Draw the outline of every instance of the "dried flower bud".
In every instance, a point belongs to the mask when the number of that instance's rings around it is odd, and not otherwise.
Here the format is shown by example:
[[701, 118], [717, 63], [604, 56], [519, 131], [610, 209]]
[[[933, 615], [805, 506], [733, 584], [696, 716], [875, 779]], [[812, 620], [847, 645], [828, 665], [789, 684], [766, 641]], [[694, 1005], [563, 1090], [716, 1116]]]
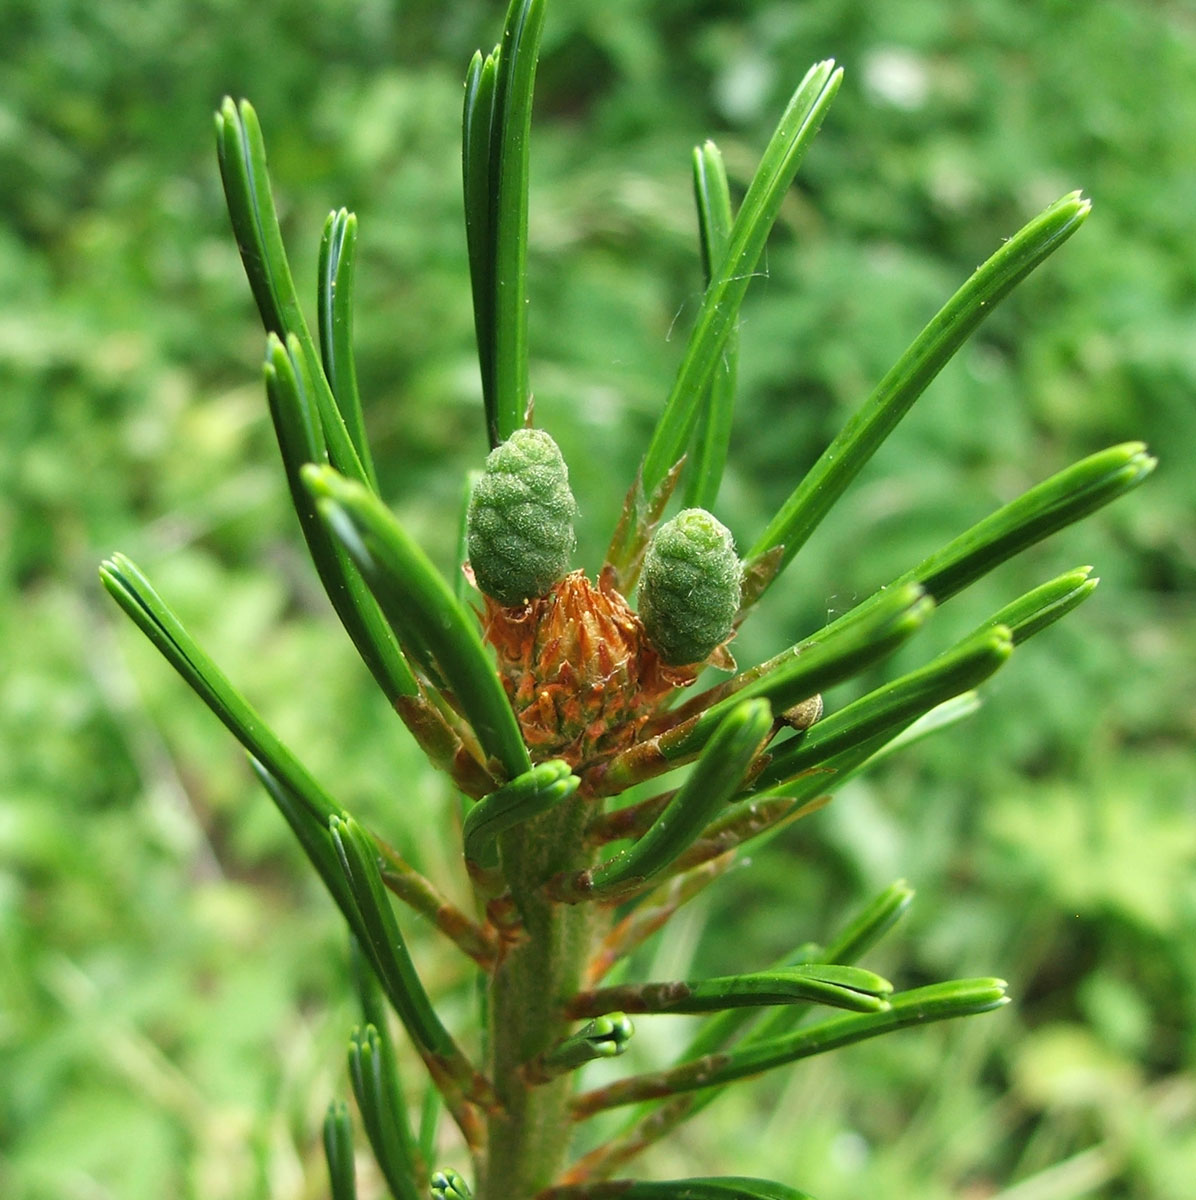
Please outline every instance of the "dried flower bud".
[[659, 528], [647, 548], [639, 590], [638, 610], [648, 638], [666, 664], [677, 665], [702, 661], [729, 636], [739, 606], [742, 573], [730, 532], [707, 511], [695, 508], [685, 510]]
[[790, 728], [798, 732], [803, 732], [817, 722], [823, 714], [823, 702], [821, 694], [816, 694], [783, 711], [778, 718]]
[[470, 500], [467, 531], [470, 565], [479, 590], [506, 606], [516, 606], [545, 593], [566, 573], [576, 542], [573, 524], [577, 508], [568, 483], [568, 470], [559, 449], [547, 432], [521, 428], [489, 454]]

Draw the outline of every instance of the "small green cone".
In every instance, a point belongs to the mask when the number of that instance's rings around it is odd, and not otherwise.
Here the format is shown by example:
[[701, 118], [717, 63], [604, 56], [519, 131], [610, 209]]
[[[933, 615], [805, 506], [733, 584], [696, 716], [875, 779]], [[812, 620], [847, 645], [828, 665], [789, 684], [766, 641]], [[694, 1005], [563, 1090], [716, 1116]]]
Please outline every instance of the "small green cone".
[[478, 589], [504, 606], [513, 607], [544, 594], [566, 574], [576, 541], [573, 525], [577, 505], [569, 488], [567, 467], [557, 445], [547, 433], [533, 429], [519, 429], [489, 454], [472, 494], [466, 523], [470, 564]]
[[658, 529], [646, 551], [639, 591], [638, 611], [649, 640], [665, 663], [674, 666], [702, 661], [730, 635], [740, 602], [742, 569], [729, 531], [707, 511], [697, 508], [684, 510]]

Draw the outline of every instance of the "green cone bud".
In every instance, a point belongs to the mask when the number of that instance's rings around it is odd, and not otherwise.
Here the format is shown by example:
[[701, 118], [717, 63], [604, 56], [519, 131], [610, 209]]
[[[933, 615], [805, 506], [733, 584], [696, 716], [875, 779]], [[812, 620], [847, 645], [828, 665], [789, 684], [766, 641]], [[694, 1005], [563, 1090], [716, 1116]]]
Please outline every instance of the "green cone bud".
[[568, 483], [568, 470], [559, 449], [547, 432], [521, 428], [489, 454], [470, 500], [467, 529], [470, 564], [479, 590], [505, 606], [515, 606], [546, 593], [566, 572], [576, 541], [573, 524], [577, 508]]
[[708, 512], [698, 508], [685, 510], [659, 528], [646, 550], [639, 590], [639, 613], [649, 639], [665, 664], [678, 665], [702, 661], [729, 636], [739, 607], [742, 572], [730, 532]]

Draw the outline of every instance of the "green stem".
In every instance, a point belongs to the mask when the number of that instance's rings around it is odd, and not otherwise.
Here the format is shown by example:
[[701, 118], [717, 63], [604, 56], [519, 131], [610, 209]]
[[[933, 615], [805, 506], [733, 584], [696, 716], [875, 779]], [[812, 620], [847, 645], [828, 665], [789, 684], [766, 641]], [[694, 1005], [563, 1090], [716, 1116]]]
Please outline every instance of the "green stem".
[[603, 912], [597, 906], [561, 904], [547, 898], [543, 884], [563, 868], [577, 872], [591, 865], [583, 835], [592, 801], [578, 794], [500, 837], [501, 863], [522, 922], [521, 936], [500, 964], [491, 983], [489, 1010], [491, 1057], [489, 1065], [501, 1105], [488, 1121], [488, 1153], [476, 1200], [525, 1200], [550, 1184], [562, 1169], [569, 1145], [571, 1077], [567, 1074], [542, 1085], [530, 1084], [519, 1069], [572, 1033], [572, 1023], [564, 1016], [564, 1001], [579, 989], [588, 950], [594, 941]]

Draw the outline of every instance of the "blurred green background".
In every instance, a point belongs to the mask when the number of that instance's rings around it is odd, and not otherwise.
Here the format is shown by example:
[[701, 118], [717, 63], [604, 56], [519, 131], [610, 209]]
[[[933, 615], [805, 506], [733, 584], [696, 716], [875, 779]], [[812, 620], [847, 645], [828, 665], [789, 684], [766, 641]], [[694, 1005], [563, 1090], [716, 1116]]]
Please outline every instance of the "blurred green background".
[[[741, 663], [775, 652], [1030, 484], [1105, 444], [1143, 437], [1163, 461], [1146, 489], [1018, 560], [948, 607], [898, 668], [1050, 575], [1090, 561], [1105, 581], [1081, 611], [1019, 653], [970, 723], [858, 782], [680, 917], [645, 972], [748, 969], [831, 929], [865, 897], [902, 875], [920, 892], [913, 914], [872, 963], [904, 986], [952, 975], [1003, 974], [1017, 1002], [1000, 1014], [861, 1046], [736, 1089], [647, 1161], [651, 1174], [771, 1174], [828, 1200], [875, 1197], [1186, 1199], [1196, 1176], [1196, 786], [1193, 782], [1196, 385], [1196, 10], [1188, 0], [739, 0], [551, 0], [532, 149], [531, 337], [537, 417], [563, 444], [583, 511], [582, 548], [593, 567], [673, 372], [700, 287], [688, 150], [712, 134], [741, 186], [790, 91], [815, 58], [837, 57], [847, 79], [788, 201], [744, 314], [741, 401], [720, 516], [748, 542], [856, 404], [964, 276], [1041, 206], [1079, 186], [1096, 204], [1087, 226], [980, 329], [870, 466], [736, 644]], [[495, 1], [4, 0], [0, 87], [0, 540], [8, 565], [0, 581], [0, 1194], [18, 1200], [322, 1196], [316, 1131], [329, 1097], [346, 1093], [341, 1054], [352, 1016], [341, 927], [231, 741], [100, 594], [94, 567], [117, 547], [136, 558], [228, 672], [347, 803], [440, 880], [453, 879], [451, 796], [420, 762], [332, 621], [304, 559], [272, 448], [258, 370], [263, 343], [222, 208], [210, 118], [223, 93], [251, 97], [264, 125], [285, 233], [308, 295], [323, 215], [343, 203], [360, 214], [359, 371], [386, 496], [447, 568], [462, 475], [484, 452], [459, 194], [460, 85], [472, 49], [494, 44], [503, 11]], [[415, 927], [416, 957], [461, 1024], [459, 964]], [[675, 1052], [685, 1026], [641, 1021], [639, 1067]]]

